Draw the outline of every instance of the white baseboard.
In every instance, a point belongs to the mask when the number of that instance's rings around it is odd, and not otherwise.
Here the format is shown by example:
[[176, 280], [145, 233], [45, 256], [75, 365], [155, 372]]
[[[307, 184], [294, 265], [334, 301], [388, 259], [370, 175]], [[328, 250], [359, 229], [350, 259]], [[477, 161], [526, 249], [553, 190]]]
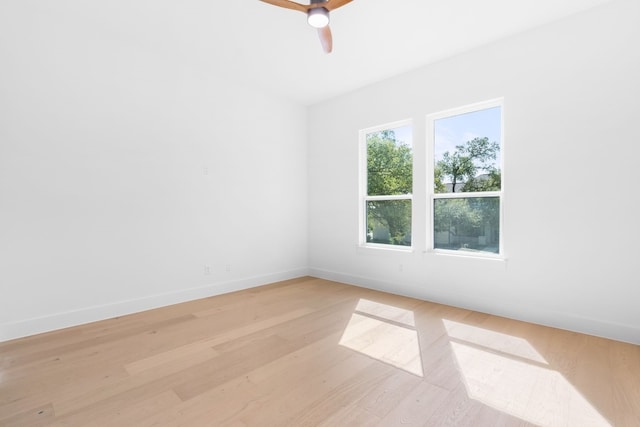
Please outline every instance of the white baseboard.
[[268, 274], [230, 281], [213, 283], [205, 286], [129, 300], [71, 311], [0, 325], [0, 342], [6, 341], [42, 333], [130, 314], [161, 307], [236, 291], [255, 287], [275, 282], [307, 276], [309, 272], [306, 267], [293, 270]]
[[346, 274], [322, 269], [309, 268], [309, 276], [349, 284], [370, 289], [397, 294], [443, 304], [527, 322], [615, 340], [640, 345], [640, 329], [633, 326], [581, 316], [569, 313], [547, 310], [536, 307], [510, 302], [507, 307], [497, 305], [495, 300], [448, 293], [446, 295], [436, 294], [429, 290], [412, 288], [371, 278]]
[[474, 298], [462, 295], [437, 295], [425, 290], [418, 291], [409, 287], [398, 288], [398, 285], [370, 278], [314, 268], [299, 268], [299, 269], [223, 282], [219, 282], [200, 287], [92, 307], [0, 325], [0, 342], [130, 314], [156, 308], [259, 286], [279, 281], [302, 277], [307, 275], [376, 290], [393, 293], [514, 319], [640, 345], [640, 329], [629, 325], [595, 319], [568, 313], [556, 312], [529, 306], [517, 305], [510, 302], [508, 307], [497, 306], [493, 300]]

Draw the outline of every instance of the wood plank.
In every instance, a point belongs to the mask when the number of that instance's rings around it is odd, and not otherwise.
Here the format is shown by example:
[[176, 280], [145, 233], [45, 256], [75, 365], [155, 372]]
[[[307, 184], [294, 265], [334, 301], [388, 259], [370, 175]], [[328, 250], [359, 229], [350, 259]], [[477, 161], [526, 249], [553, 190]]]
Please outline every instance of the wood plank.
[[22, 427], [26, 426], [39, 427], [49, 426], [54, 422], [55, 418], [53, 407], [51, 404], [46, 404], [26, 410], [25, 410], [7, 418], [3, 418], [0, 411], [0, 424], [4, 427]]
[[438, 410], [445, 402], [449, 395], [448, 391], [432, 384], [422, 381], [409, 393], [400, 401], [398, 405], [381, 420], [381, 425], [398, 426], [424, 426], [427, 422]]
[[0, 426], [72, 425], [199, 426], [203, 425], [254, 426], [354, 425], [371, 426], [424, 425], [477, 426], [588, 425], [608, 427], [640, 425], [640, 346], [613, 341], [314, 278], [305, 277], [21, 339], [0, 343]]
[[88, 426], [92, 425], [104, 427], [112, 426], [115, 427], [136, 425], [142, 420], [146, 419], [161, 410], [180, 404], [181, 400], [173, 391], [167, 390], [148, 396], [136, 395], [138, 396], [130, 396], [126, 399], [117, 399], [104, 401], [90, 406], [87, 410], [71, 413], [57, 418], [52, 426]]

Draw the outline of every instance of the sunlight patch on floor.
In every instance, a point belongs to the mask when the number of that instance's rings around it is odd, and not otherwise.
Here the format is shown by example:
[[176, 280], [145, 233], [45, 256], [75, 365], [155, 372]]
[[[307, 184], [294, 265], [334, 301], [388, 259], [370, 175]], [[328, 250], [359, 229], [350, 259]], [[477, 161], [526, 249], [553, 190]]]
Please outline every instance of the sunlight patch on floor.
[[612, 427], [607, 421], [562, 374], [552, 369], [526, 340], [455, 322], [445, 321], [445, 327], [451, 331], [452, 340], [450, 344], [454, 353], [468, 393], [470, 397], [496, 409], [540, 426], [604, 426]]
[[473, 344], [514, 356], [544, 364], [548, 363], [541, 354], [525, 339], [502, 333], [457, 322], [443, 319], [443, 323], [449, 337], [466, 342], [466, 343]]
[[360, 299], [354, 311], [402, 324], [411, 327], [415, 327], [415, 319], [413, 311], [364, 299]]
[[361, 299], [341, 338], [339, 344], [363, 354], [418, 376], [423, 377], [422, 363], [417, 332], [413, 326], [413, 312], [406, 310]]

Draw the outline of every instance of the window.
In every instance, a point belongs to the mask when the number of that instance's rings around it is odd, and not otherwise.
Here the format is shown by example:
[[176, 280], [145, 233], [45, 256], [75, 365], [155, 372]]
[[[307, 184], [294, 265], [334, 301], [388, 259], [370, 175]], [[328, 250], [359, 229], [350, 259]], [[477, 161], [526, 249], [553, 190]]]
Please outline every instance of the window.
[[412, 130], [410, 121], [405, 121], [360, 131], [361, 157], [361, 205], [360, 243], [366, 245], [390, 245], [394, 247], [411, 247], [413, 173]]
[[429, 164], [432, 169], [430, 174], [433, 184], [428, 186], [430, 190], [431, 224], [430, 249], [446, 251], [460, 251], [473, 255], [497, 256], [503, 254], [502, 241], [502, 204], [503, 194], [502, 153], [503, 142], [502, 133], [502, 100], [496, 100], [428, 116]]

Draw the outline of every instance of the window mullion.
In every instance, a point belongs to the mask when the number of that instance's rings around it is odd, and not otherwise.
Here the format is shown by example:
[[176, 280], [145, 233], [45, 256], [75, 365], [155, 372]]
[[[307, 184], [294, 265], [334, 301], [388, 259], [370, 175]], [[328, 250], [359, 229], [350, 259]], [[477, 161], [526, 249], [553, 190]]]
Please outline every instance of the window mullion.
[[410, 194], [408, 195], [386, 195], [366, 196], [365, 199], [367, 201], [374, 201], [395, 200], [412, 200], [413, 196]]
[[438, 199], [455, 198], [455, 199], [462, 198], [470, 198], [493, 197], [500, 197], [503, 193], [500, 191], [491, 191], [489, 192], [473, 192], [439, 193], [435, 193], [432, 195], [434, 199]]

